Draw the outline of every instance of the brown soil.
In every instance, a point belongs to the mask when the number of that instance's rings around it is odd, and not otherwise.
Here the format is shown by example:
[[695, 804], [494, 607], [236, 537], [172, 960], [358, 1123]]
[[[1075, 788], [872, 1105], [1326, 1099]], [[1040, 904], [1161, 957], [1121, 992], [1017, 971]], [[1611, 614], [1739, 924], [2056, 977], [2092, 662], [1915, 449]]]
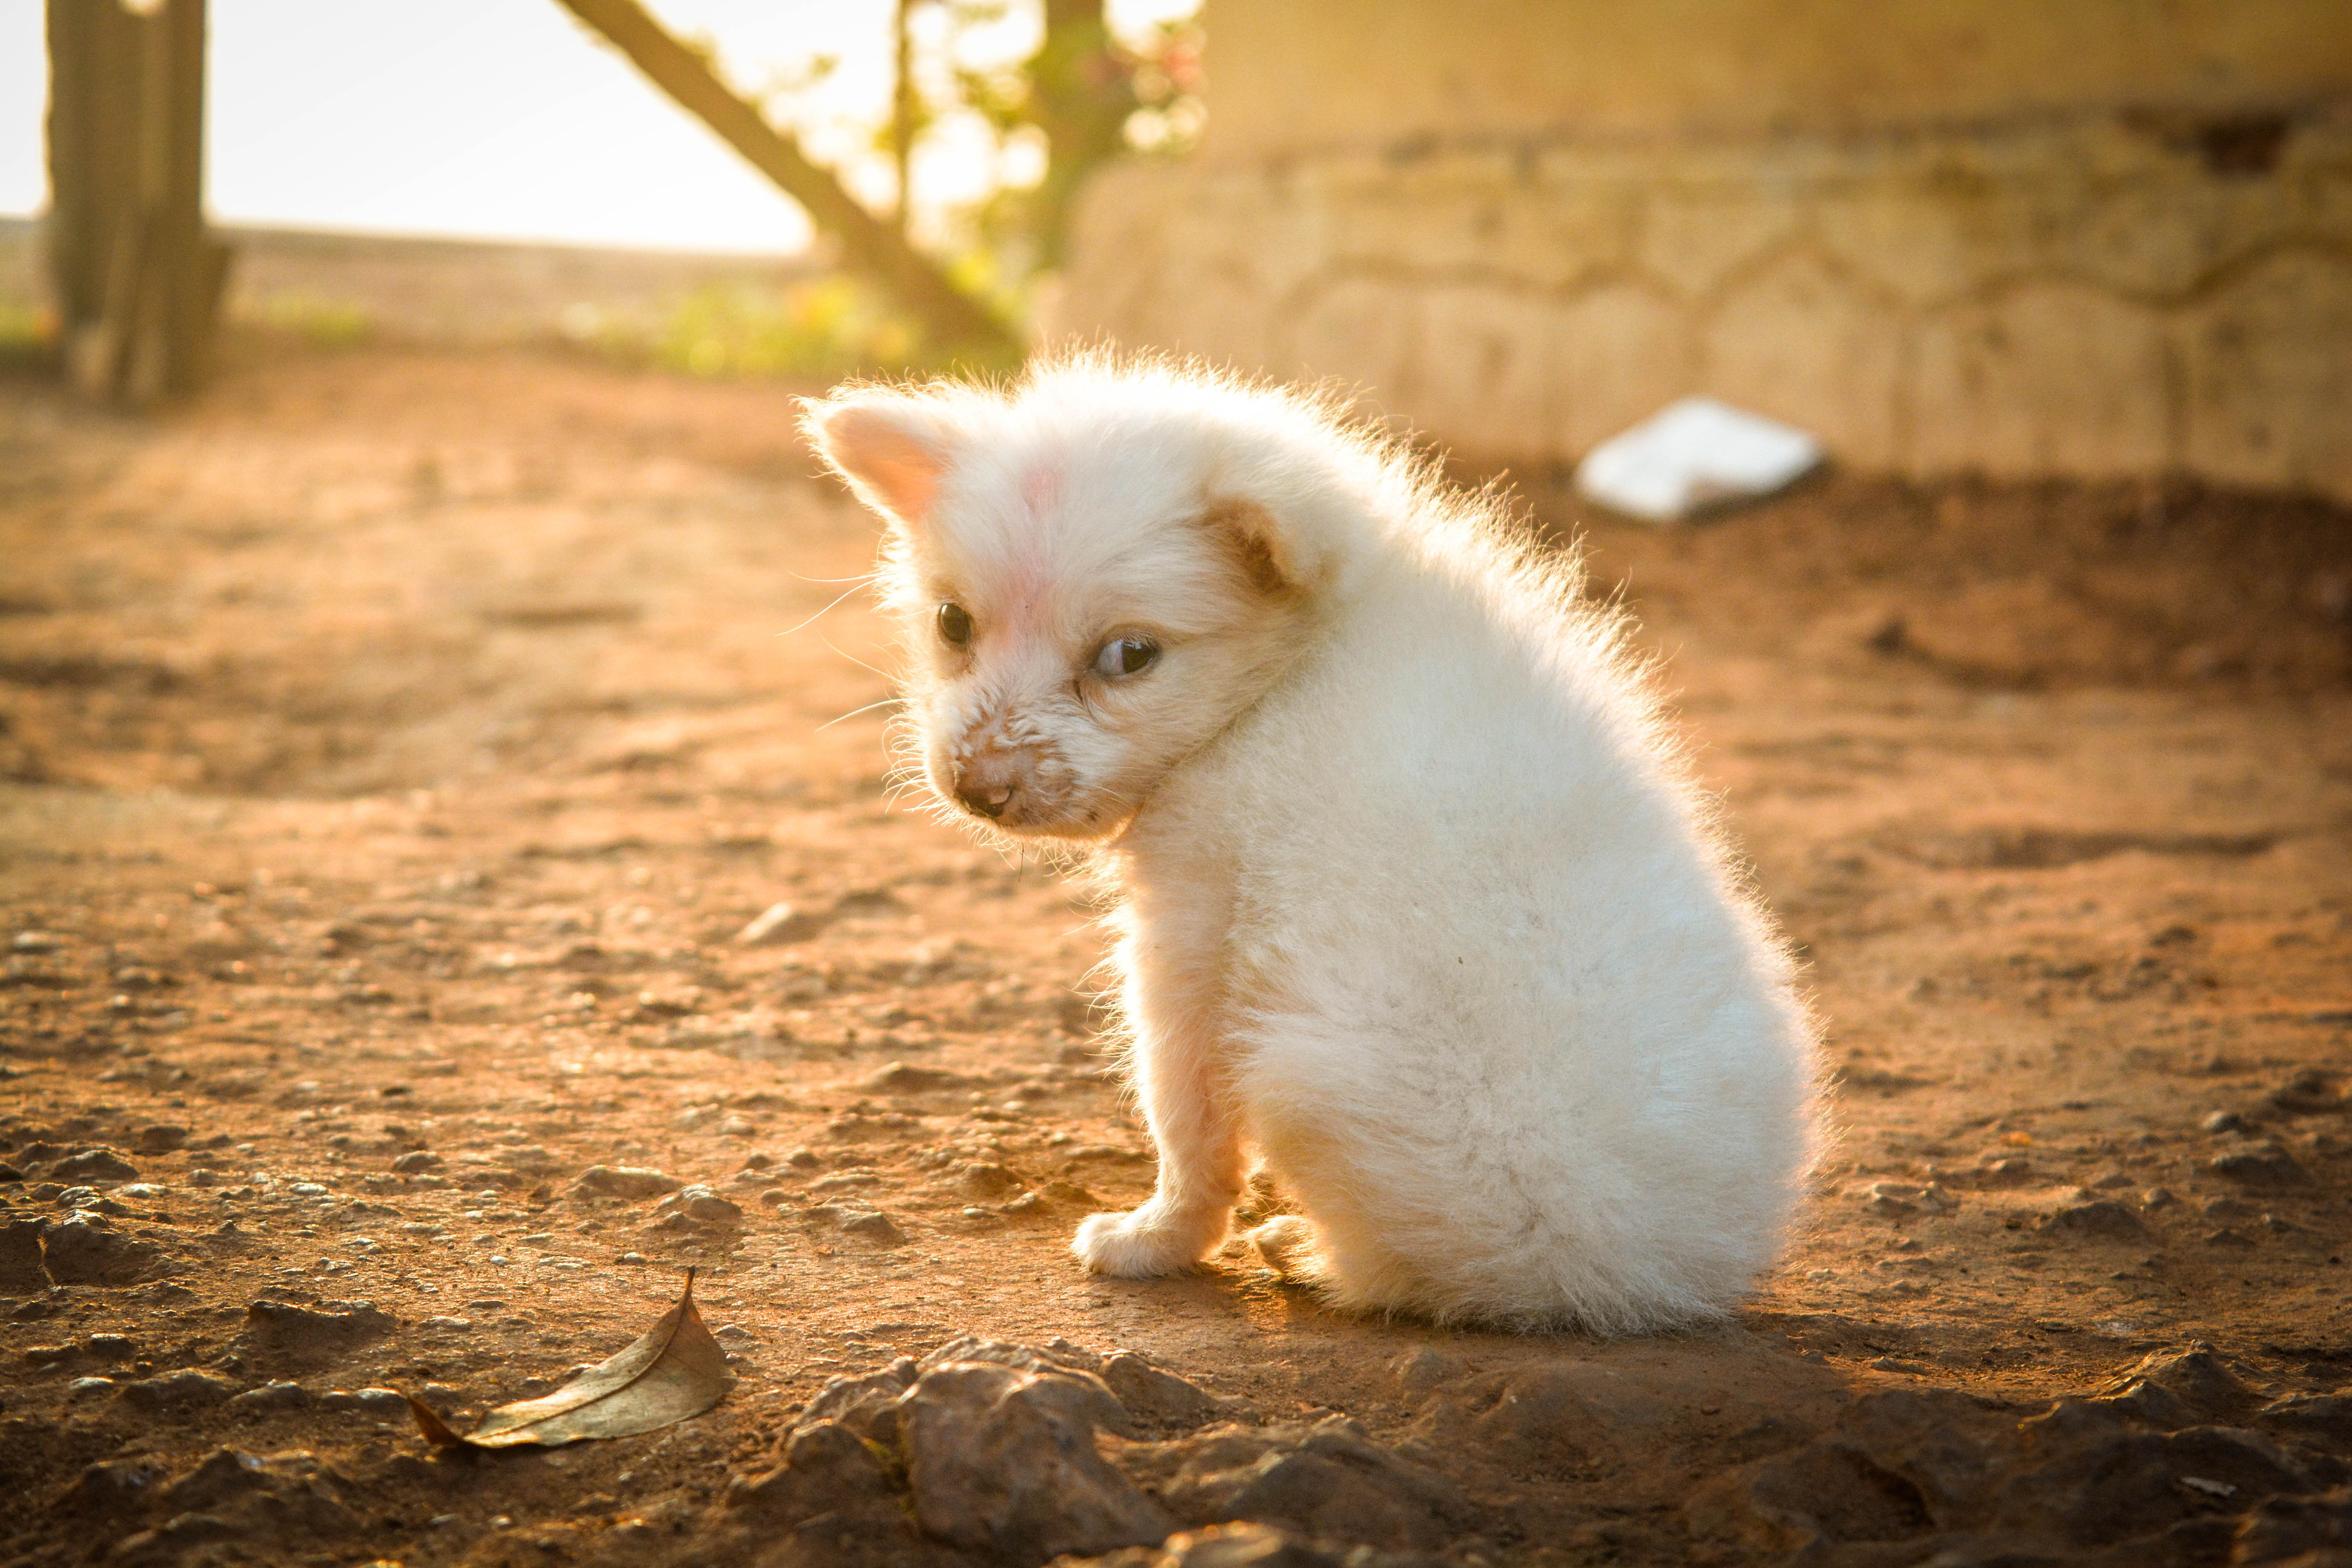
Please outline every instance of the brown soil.
[[[637, 377], [530, 355], [246, 347], [201, 403], [146, 423], [73, 408], [43, 384], [0, 385], [0, 1222], [47, 1219], [52, 1286], [0, 1247], [0, 1532], [19, 1562], [712, 1562], [699, 1530], [731, 1473], [758, 1469], [819, 1385], [967, 1334], [1137, 1351], [1276, 1424], [1342, 1412], [1374, 1442], [1452, 1478], [1475, 1507], [1449, 1526], [1453, 1561], [1725, 1561], [1898, 1545], [1947, 1527], [1936, 1492], [1901, 1466], [1815, 1440], [1888, 1391], [1965, 1395], [2002, 1422], [2200, 1341], [2263, 1400], [2352, 1381], [2352, 1145], [2339, 1079], [2352, 1066], [2352, 517], [2310, 503], [2150, 486], [1924, 489], [1829, 478], [1769, 506], [1675, 533], [1588, 522], [1598, 587], [1623, 584], [1771, 900], [1806, 952], [1829, 1032], [1842, 1141], [1784, 1264], [1723, 1331], [1646, 1343], [1462, 1333], [1339, 1317], [1239, 1259], [1155, 1284], [1085, 1278], [1065, 1251], [1077, 1217], [1149, 1191], [1150, 1156], [1099, 1056], [1082, 981], [1101, 952], [1090, 906], [1045, 869], [1010, 864], [884, 794], [879, 626], [853, 587], [874, 541], [795, 446], [786, 390]], [[717, 1412], [654, 1436], [462, 1467], [427, 1463], [404, 1416], [331, 1394], [389, 1384], [475, 1414], [625, 1344], [673, 1298], [687, 1262], [742, 1380]], [[164, 1523], [127, 1477], [183, 1475], [217, 1447], [314, 1454], [352, 1510], [337, 1530]], [[666, 1222], [657, 1204], [574, 1190], [592, 1165], [652, 1166], [740, 1203], [740, 1225]], [[1783, 1508], [1755, 1468], [1786, 1454], [1832, 1454], [1851, 1507]], [[373, 1304], [309, 1344], [271, 1340], [257, 1301]], [[1507, 1390], [1572, 1373], [1574, 1419], [1537, 1431]], [[2231, 1529], [2256, 1493], [2171, 1479], [2166, 1495]], [[765, 946], [731, 939], [779, 900], [795, 912]], [[218, 1403], [279, 1379], [308, 1394]]]

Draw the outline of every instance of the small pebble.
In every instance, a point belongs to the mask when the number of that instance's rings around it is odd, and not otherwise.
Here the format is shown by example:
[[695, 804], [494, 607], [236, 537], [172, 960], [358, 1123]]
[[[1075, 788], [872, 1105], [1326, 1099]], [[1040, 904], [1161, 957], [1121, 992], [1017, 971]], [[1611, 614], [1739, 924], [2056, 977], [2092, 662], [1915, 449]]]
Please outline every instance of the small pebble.
[[[761, 945], [797, 932], [800, 928], [794, 925], [795, 910], [791, 903], [779, 901], [771, 905], [739, 931], [734, 939], [737, 943], [746, 945]], [[810, 922], [803, 921], [802, 928]]]
[[2223, 1152], [2208, 1163], [2209, 1170], [2242, 1184], [2254, 1187], [2273, 1187], [2306, 1184], [2311, 1177], [2285, 1150], [2272, 1145]]
[[141, 1173], [110, 1149], [89, 1149], [59, 1161], [53, 1169], [53, 1174], [69, 1181], [121, 1183], [135, 1180]]
[[738, 1205], [717, 1194], [707, 1185], [688, 1185], [667, 1198], [658, 1205], [657, 1212], [667, 1215], [679, 1215], [698, 1225], [736, 1226], [741, 1223], [742, 1211]]
[[306, 1409], [313, 1403], [311, 1396], [300, 1384], [291, 1382], [278, 1382], [235, 1395], [227, 1404], [232, 1411], [272, 1411]]

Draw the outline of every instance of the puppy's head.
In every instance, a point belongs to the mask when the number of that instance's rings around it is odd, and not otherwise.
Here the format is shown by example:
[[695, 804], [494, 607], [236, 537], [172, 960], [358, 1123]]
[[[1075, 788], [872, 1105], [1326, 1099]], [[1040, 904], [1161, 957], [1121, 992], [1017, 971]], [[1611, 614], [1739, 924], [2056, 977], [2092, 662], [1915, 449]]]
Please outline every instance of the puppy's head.
[[1175, 767], [1217, 736], [1280, 675], [1330, 568], [1331, 550], [1272, 499], [1245, 421], [1235, 424], [1232, 393], [1183, 379], [1081, 368], [1034, 375], [1010, 395], [961, 387], [854, 391], [808, 405], [806, 427], [820, 453], [888, 523], [882, 582], [907, 643], [908, 706], [924, 774], [941, 801], [991, 829], [1024, 838], [1089, 842], [1115, 837]]

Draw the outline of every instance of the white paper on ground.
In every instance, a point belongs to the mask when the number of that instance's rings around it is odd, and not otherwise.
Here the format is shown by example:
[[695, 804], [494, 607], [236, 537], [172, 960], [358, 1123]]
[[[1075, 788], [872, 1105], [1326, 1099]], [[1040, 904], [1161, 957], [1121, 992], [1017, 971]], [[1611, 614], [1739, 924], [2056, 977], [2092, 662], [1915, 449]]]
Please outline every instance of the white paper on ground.
[[1819, 444], [1806, 433], [1702, 395], [1685, 398], [1591, 449], [1576, 468], [1575, 486], [1581, 496], [1612, 510], [1653, 522], [1675, 521], [1709, 507], [1770, 495], [1817, 467], [1824, 457]]

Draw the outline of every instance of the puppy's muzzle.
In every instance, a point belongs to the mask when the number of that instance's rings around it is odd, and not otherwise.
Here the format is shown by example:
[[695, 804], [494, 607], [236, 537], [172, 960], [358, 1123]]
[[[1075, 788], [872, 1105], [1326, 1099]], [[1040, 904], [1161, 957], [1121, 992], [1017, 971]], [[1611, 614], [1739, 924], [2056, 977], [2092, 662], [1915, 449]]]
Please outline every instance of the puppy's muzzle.
[[1006, 750], [984, 749], [958, 768], [954, 787], [955, 797], [968, 810], [989, 820], [999, 820], [1013, 808], [1030, 780], [1038, 759], [1026, 748]]

